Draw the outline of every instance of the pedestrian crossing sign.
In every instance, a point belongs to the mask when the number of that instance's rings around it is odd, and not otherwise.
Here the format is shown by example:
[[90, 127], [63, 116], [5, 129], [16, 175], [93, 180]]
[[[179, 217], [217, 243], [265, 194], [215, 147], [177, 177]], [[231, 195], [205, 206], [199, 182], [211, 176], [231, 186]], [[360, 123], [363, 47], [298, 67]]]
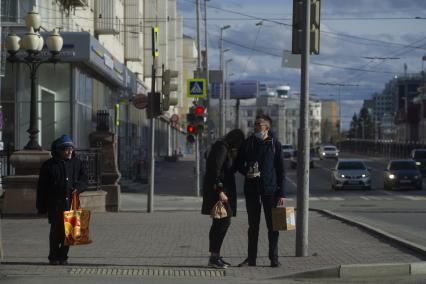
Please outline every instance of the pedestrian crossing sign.
[[192, 98], [206, 98], [207, 96], [207, 88], [206, 79], [202, 78], [196, 78], [192, 79], [188, 79], [187, 82], [187, 97]]

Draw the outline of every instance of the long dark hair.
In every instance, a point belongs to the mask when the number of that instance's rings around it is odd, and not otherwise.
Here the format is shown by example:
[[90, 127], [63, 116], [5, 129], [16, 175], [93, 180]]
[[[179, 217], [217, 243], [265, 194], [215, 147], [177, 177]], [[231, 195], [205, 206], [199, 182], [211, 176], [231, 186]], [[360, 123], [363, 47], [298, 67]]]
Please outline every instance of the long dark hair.
[[230, 147], [231, 148], [239, 148], [243, 141], [244, 141], [245, 137], [244, 133], [239, 129], [233, 129], [225, 135], [224, 140]]

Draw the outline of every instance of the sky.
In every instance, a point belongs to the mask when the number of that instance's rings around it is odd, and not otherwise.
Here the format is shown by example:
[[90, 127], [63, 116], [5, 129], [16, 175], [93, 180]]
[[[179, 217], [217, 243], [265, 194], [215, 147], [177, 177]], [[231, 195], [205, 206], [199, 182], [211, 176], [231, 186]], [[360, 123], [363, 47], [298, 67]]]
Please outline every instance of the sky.
[[[310, 56], [310, 93], [324, 99], [337, 99], [340, 91], [343, 127], [347, 128], [354, 112], [358, 112], [362, 105], [364, 99], [371, 98], [374, 93], [380, 93], [387, 82], [396, 76], [404, 74], [406, 64], [408, 73], [419, 73], [422, 69], [422, 58], [426, 53], [426, 0], [382, 0], [378, 1], [368, 0], [321, 0], [320, 54]], [[220, 27], [231, 24], [231, 28], [224, 30], [224, 48], [230, 49], [225, 55], [225, 60], [233, 59], [228, 65], [229, 80], [248, 79], [255, 79], [273, 86], [289, 84], [292, 92], [300, 92], [300, 70], [281, 67], [283, 51], [291, 51], [292, 0], [208, 0], [207, 5], [207, 22], [209, 57], [209, 69], [219, 69], [219, 43]], [[196, 39], [196, 0], [178, 0], [178, 13], [184, 17], [184, 33]], [[201, 46], [204, 47], [204, 22], [201, 24]], [[331, 83], [354, 85], [341, 87], [318, 84]], [[200, 0], [202, 13], [204, 0]]]

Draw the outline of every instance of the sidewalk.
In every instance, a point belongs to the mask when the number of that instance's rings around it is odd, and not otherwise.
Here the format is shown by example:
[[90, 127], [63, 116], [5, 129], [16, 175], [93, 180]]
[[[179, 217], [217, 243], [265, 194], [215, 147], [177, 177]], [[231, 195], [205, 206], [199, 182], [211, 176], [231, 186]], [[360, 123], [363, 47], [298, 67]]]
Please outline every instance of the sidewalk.
[[121, 213], [97, 213], [92, 216], [91, 236], [93, 240], [92, 245], [72, 247], [70, 251], [70, 266], [65, 267], [44, 265], [47, 261], [49, 227], [46, 219], [34, 218], [3, 218], [2, 223], [3, 243], [5, 254], [0, 270], [0, 275], [28, 275], [96, 276], [121, 275], [135, 276], [193, 278], [253, 279], [262, 280], [321, 268], [334, 267], [346, 264], [403, 263], [412, 263], [424, 260], [423, 256], [388, 243], [382, 239], [373, 236], [360, 229], [316, 212], [310, 212], [309, 227], [309, 257], [295, 257], [295, 231], [280, 232], [279, 251], [282, 268], [270, 268], [267, 255], [268, 245], [266, 227], [263, 218], [259, 238], [259, 255], [257, 267], [241, 268], [234, 267], [246, 257], [247, 241], [247, 219], [243, 200], [239, 201], [238, 217], [232, 219], [232, 223], [223, 245], [222, 254], [233, 266], [224, 271], [207, 269], [206, 265], [208, 258], [208, 234], [211, 221], [209, 217], [200, 214], [201, 199], [194, 196], [192, 173], [192, 161], [182, 161], [175, 163], [160, 162], [156, 185], [155, 213], [146, 213], [146, 188], [137, 184], [127, 184], [127, 188], [134, 188], [134, 192], [122, 194]]

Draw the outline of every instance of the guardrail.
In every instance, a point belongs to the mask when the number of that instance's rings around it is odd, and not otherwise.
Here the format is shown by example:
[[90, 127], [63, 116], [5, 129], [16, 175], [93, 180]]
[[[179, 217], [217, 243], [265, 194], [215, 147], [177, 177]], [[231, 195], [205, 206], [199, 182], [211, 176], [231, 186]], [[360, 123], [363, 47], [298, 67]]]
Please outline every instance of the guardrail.
[[409, 158], [410, 154], [413, 149], [426, 148], [426, 145], [421, 143], [415, 142], [398, 142], [386, 140], [376, 140], [351, 139], [349, 140], [344, 140], [337, 143], [338, 148], [343, 151], [347, 151], [360, 154], [367, 155], [381, 156], [391, 158]]

